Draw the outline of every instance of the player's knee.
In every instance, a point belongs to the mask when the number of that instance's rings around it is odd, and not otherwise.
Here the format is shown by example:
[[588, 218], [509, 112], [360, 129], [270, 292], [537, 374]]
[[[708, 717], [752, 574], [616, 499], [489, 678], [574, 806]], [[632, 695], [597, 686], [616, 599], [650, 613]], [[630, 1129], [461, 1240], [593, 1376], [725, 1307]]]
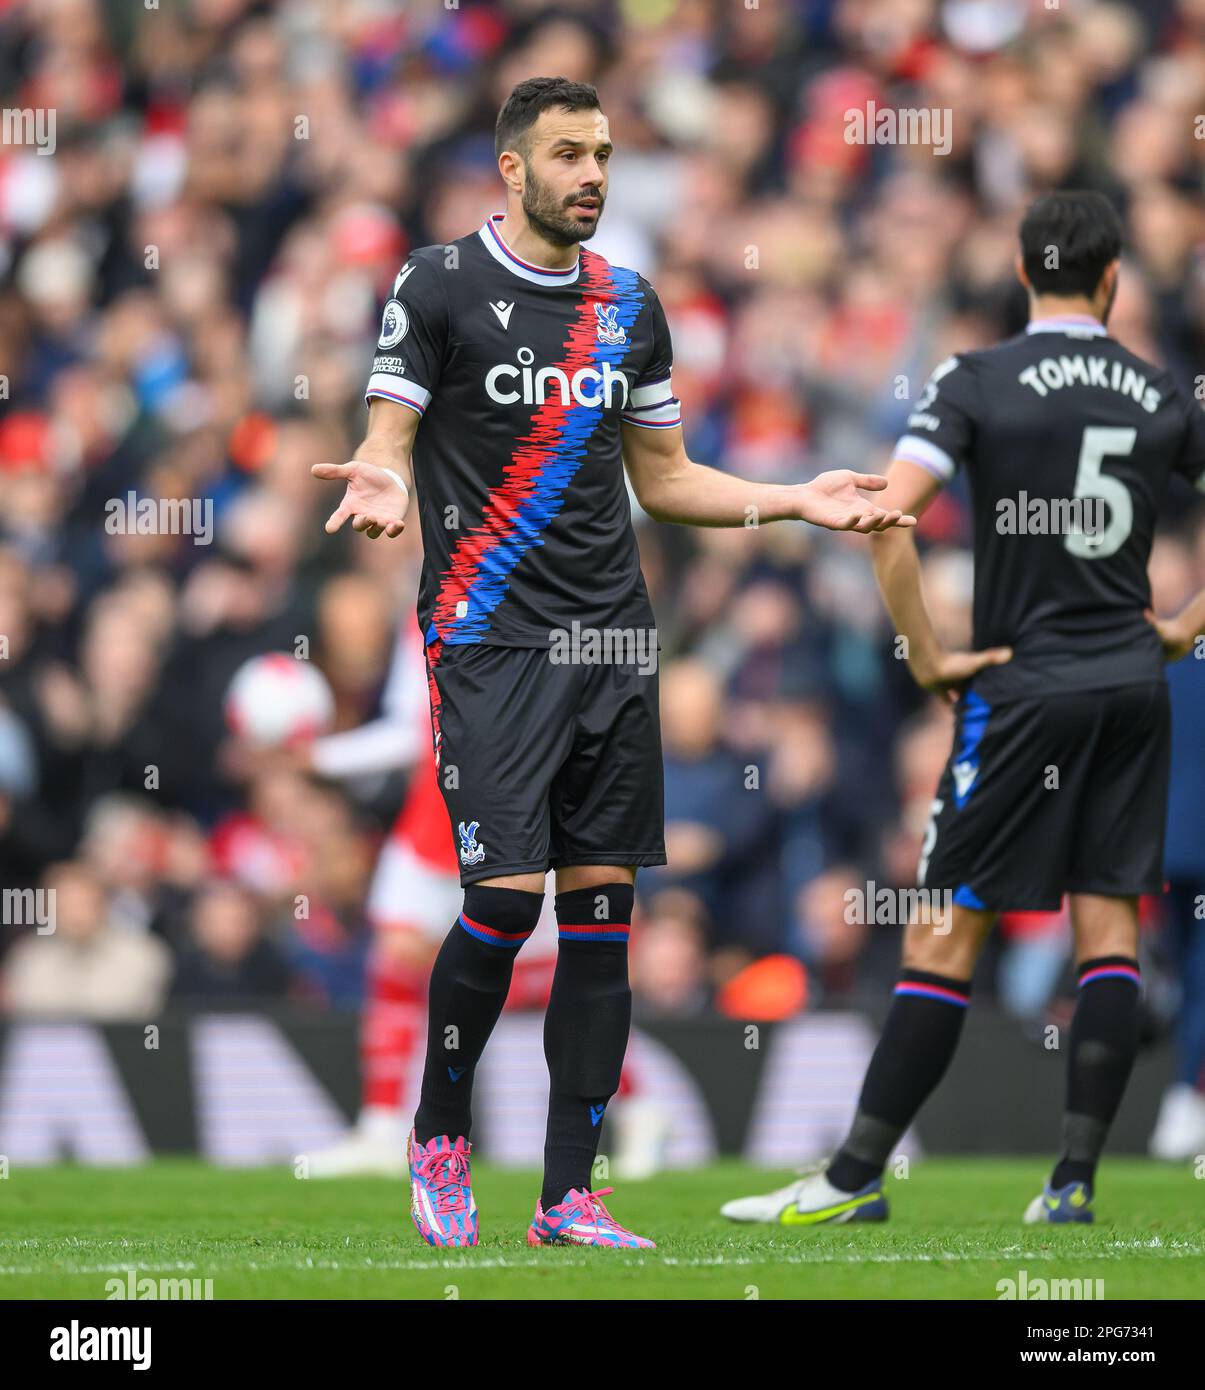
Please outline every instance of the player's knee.
[[923, 912], [913, 919], [906, 930], [903, 957], [903, 967], [933, 971], [955, 978], [969, 980], [983, 946], [995, 922], [995, 912], [948, 904], [943, 909], [933, 908]]
[[1077, 960], [1081, 962], [1098, 958], [1118, 956], [1132, 958], [1138, 956], [1137, 930], [1130, 931], [1123, 925], [1094, 924], [1091, 928], [1077, 925], [1074, 934]]
[[1112, 955], [1136, 956], [1137, 952], [1138, 924], [1137, 900], [1133, 898], [1113, 898], [1089, 894], [1070, 894], [1069, 902], [1078, 958], [1083, 960]]
[[579, 890], [593, 889], [600, 890], [616, 886], [633, 887], [636, 873], [635, 867], [620, 867], [608, 865], [571, 865], [557, 870], [556, 878], [558, 895]]
[[499, 960], [511, 960], [535, 929], [543, 904], [543, 893], [473, 883], [465, 889], [464, 902], [458, 925], [472, 937], [493, 950]]
[[978, 952], [978, 943], [972, 943], [965, 934], [954, 932], [951, 917], [911, 922], [905, 932], [902, 960], [904, 968], [928, 971], [956, 978], [970, 978]]
[[[631, 882], [613, 881], [560, 892], [556, 895], [555, 908], [560, 942], [593, 945], [626, 946], [629, 938], [635, 888]], [[627, 979], [625, 966], [623, 977], [625, 985]]]
[[483, 880], [474, 886], [503, 888], [535, 893], [543, 895], [546, 874], [535, 872], [526, 874], [503, 875]]

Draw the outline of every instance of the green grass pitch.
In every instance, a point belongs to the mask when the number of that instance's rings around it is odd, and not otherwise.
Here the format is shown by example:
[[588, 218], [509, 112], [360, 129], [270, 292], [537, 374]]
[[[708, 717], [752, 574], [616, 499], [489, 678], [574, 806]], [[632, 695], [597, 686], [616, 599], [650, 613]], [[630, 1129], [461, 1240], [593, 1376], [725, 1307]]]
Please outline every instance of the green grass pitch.
[[659, 1241], [653, 1253], [527, 1248], [524, 1237], [537, 1189], [535, 1175], [476, 1164], [474, 1174], [483, 1238], [475, 1250], [443, 1253], [427, 1248], [409, 1223], [406, 1184], [387, 1180], [302, 1181], [285, 1170], [220, 1170], [192, 1160], [165, 1160], [134, 1169], [14, 1168], [0, 1184], [0, 1298], [105, 1299], [106, 1282], [134, 1268], [137, 1278], [212, 1279], [213, 1298], [572, 1299], [997, 1298], [996, 1280], [1017, 1277], [1103, 1279], [1105, 1299], [1205, 1297], [1205, 1185], [1189, 1166], [1114, 1159], [1103, 1169], [1095, 1227], [1024, 1227], [1019, 1214], [1044, 1179], [1044, 1164], [1036, 1159], [930, 1159], [914, 1164], [910, 1178], [888, 1182], [893, 1214], [888, 1224], [810, 1229], [736, 1226], [717, 1215], [722, 1200], [780, 1185], [786, 1176], [732, 1162], [621, 1186], [611, 1204], [621, 1221]]

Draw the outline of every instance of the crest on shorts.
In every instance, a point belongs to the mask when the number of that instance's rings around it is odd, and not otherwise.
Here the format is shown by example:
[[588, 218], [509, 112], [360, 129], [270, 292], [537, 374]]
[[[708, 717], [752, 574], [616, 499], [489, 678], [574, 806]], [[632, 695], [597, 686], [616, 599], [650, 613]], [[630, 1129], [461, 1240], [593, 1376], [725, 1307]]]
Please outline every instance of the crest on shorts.
[[458, 827], [458, 832], [460, 843], [459, 855], [461, 864], [466, 867], [472, 866], [482, 863], [485, 857], [485, 848], [476, 840], [476, 834], [479, 827], [479, 822], [473, 821], [467, 826], [462, 820]]
[[594, 309], [597, 320], [597, 339], [607, 345], [620, 345], [626, 343], [626, 332], [618, 322], [619, 304], [605, 304], [595, 302]]

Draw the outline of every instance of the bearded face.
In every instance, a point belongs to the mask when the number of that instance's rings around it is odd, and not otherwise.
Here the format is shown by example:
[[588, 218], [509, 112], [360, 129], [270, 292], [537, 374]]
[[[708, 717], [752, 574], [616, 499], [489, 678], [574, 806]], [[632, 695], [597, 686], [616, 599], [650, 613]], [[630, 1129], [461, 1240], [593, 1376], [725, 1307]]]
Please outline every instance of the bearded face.
[[522, 198], [523, 209], [530, 223], [547, 242], [559, 246], [569, 246], [588, 239], [594, 235], [605, 203], [605, 196], [598, 186], [577, 187], [567, 196], [560, 194], [549, 184], [543, 182], [529, 163], [526, 169]]

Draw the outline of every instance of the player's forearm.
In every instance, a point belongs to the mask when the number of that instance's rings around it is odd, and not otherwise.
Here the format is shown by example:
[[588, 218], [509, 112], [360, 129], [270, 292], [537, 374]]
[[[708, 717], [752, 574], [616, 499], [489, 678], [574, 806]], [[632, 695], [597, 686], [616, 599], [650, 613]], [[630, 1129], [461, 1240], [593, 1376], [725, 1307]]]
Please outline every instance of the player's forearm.
[[894, 530], [873, 536], [871, 548], [875, 577], [896, 632], [906, 640], [906, 657], [918, 675], [934, 663], [941, 649], [924, 601], [919, 555], [911, 532]]
[[751, 482], [710, 467], [687, 461], [678, 470], [650, 481], [639, 492], [639, 501], [646, 512], [657, 521], [708, 527], [755, 526], [764, 522], [803, 518], [802, 487]]

